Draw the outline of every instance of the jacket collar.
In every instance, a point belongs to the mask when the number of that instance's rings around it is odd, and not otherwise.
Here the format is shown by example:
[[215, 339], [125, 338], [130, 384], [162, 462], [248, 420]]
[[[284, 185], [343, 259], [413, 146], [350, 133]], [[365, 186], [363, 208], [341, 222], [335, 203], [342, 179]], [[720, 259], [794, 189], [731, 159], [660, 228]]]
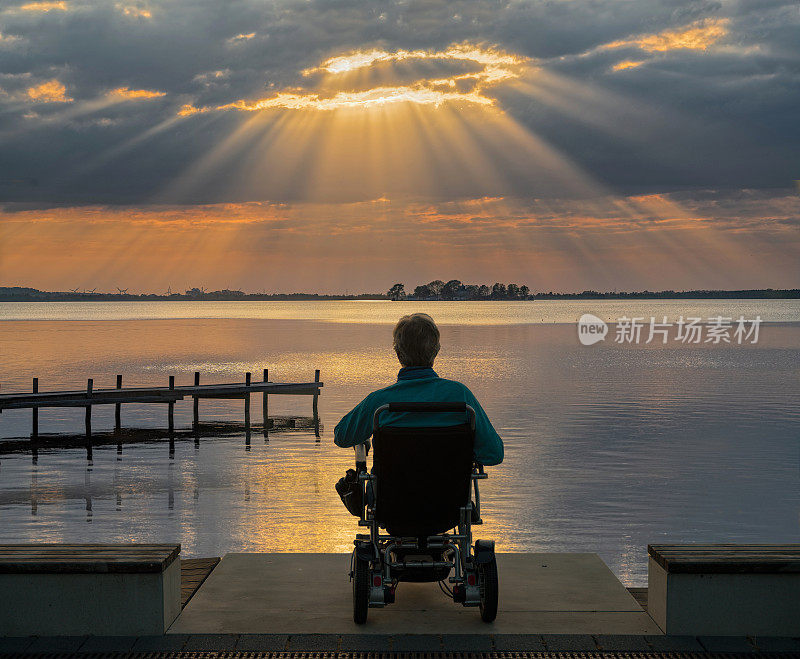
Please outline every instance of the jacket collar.
[[419, 379], [424, 378], [438, 377], [437, 373], [430, 367], [402, 367], [398, 373], [398, 381], [403, 380]]

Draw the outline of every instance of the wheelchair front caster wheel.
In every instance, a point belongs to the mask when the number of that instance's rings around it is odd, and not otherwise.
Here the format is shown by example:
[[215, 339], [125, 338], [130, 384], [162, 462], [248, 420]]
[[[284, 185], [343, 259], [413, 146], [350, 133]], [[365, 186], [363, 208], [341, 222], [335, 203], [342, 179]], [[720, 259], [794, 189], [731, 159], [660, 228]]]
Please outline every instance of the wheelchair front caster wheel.
[[367, 619], [371, 586], [370, 577], [369, 561], [359, 558], [357, 555], [354, 560], [353, 589], [353, 619], [356, 624], [364, 624]]
[[493, 555], [488, 562], [484, 563], [478, 564], [478, 570], [480, 597], [479, 607], [481, 618], [484, 622], [493, 622], [497, 616], [498, 608], [499, 586], [498, 573], [496, 559]]

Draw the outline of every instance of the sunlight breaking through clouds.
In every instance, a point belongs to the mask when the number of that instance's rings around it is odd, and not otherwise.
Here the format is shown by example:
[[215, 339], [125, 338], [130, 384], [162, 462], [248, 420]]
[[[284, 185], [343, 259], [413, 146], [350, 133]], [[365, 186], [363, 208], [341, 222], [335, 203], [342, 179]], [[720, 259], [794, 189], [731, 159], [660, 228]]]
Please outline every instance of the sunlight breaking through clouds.
[[140, 7], [133, 6], [117, 5], [117, 8], [126, 16], [133, 18], [141, 18], [148, 19], [152, 18], [152, 12], [148, 9]]
[[235, 43], [252, 40], [256, 35], [255, 31], [250, 33], [241, 33], [236, 35], [228, 40], [231, 43]]
[[623, 60], [613, 66], [612, 69], [614, 71], [619, 71], [626, 70], [638, 67], [645, 63], [643, 61]]
[[39, 12], [62, 11], [68, 11], [68, 6], [66, 2], [62, 0], [58, 0], [56, 1], [52, 1], [30, 2], [22, 5], [18, 8], [23, 11]]
[[108, 92], [108, 96], [121, 98], [127, 100], [137, 100], [158, 98], [166, 96], [165, 92], [141, 89], [130, 89], [127, 87], [120, 87]]
[[273, 97], [250, 103], [240, 100], [230, 104], [219, 106], [217, 110], [232, 110], [255, 111], [273, 108], [281, 108], [293, 110], [305, 109], [332, 110], [347, 108], [366, 108], [372, 106], [403, 102], [437, 106], [447, 101], [472, 103], [480, 105], [492, 105], [495, 101], [476, 92], [465, 93], [436, 90], [424, 87], [396, 86], [398, 87], [380, 87], [360, 92], [339, 92], [329, 98], [322, 98], [316, 94], [308, 94], [280, 93]]
[[300, 271], [351, 287], [355, 270], [381, 280], [434, 263], [437, 269], [490, 274], [577, 287], [667, 284], [695, 288], [715, 285], [788, 285], [798, 274], [797, 189], [775, 193], [772, 188], [797, 179], [796, 78], [798, 12], [789, 0], [759, 5], [698, 0], [645, 4], [614, 0], [604, 3], [389, 3], [385, 6], [240, 0], [233, 4], [179, 0], [7, 0], [1, 9], [0, 51], [8, 64], [0, 73], [0, 164], [4, 207], [0, 212], [0, 255], [11, 279], [53, 276], [74, 270], [76, 243], [110, 285], [119, 277], [165, 279], [178, 263], [202, 264], [210, 278], [241, 271], [241, 285]]
[[185, 117], [200, 113], [207, 111], [207, 109], [203, 108], [199, 108], [193, 105], [189, 104], [183, 104], [176, 114], [180, 117]]
[[[187, 103], [178, 112], [179, 116], [188, 116], [201, 112], [234, 110], [251, 112], [269, 109], [310, 110], [330, 111], [340, 109], [367, 108], [405, 102], [414, 104], [438, 107], [445, 103], [458, 103], [482, 106], [495, 106], [495, 98], [484, 93], [487, 88], [505, 81], [518, 79], [529, 67], [532, 60], [493, 48], [459, 44], [440, 50], [389, 51], [376, 49], [365, 51], [356, 51], [327, 59], [318, 66], [302, 71], [306, 78], [320, 72], [328, 77], [327, 82], [336, 81], [345, 75], [380, 64], [429, 60], [450, 64], [457, 63], [475, 66], [475, 70], [443, 77], [421, 77], [409, 84], [397, 85], [382, 85], [362, 90], [340, 90], [330, 93], [283, 90], [265, 98], [250, 101], [241, 99], [214, 107], [199, 108]], [[252, 39], [252, 35], [239, 35], [233, 39]]]
[[638, 35], [633, 38], [615, 41], [604, 45], [602, 49], [612, 49], [628, 47], [636, 47], [648, 52], [664, 52], [681, 49], [696, 50], [705, 50], [728, 34], [728, 19], [717, 18], [700, 20], [680, 28], [665, 30], [659, 33]]
[[63, 103], [71, 102], [74, 100], [66, 95], [66, 89], [65, 85], [56, 79], [53, 79], [27, 89], [27, 94], [30, 99], [37, 102], [52, 103], [56, 102]]
[[478, 73], [458, 77], [472, 77], [495, 80], [516, 77], [515, 67], [528, 63], [528, 59], [491, 48], [482, 48], [466, 44], [459, 44], [440, 51], [417, 50], [413, 51], [400, 50], [392, 52], [375, 49], [368, 51], [358, 51], [345, 55], [329, 58], [318, 67], [304, 71], [305, 76], [320, 70], [333, 74], [343, 73], [370, 66], [382, 62], [396, 62], [408, 60], [424, 60], [465, 61], [483, 65], [484, 69]]

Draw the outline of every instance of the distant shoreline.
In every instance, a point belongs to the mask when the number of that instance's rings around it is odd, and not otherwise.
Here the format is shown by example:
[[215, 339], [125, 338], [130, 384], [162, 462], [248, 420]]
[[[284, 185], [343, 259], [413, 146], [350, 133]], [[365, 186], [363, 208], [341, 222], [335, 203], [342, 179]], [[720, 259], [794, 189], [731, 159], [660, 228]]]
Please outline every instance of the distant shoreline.
[[[393, 301], [385, 294], [334, 295], [301, 293], [275, 294], [248, 294], [235, 291], [215, 292], [189, 295], [174, 293], [168, 295], [146, 294], [137, 295], [124, 293], [52, 292], [20, 287], [0, 287], [0, 302], [143, 302], [166, 301], [201, 302], [240, 301], [333, 301], [378, 300]], [[512, 301], [581, 300], [611, 300], [696, 299], [800, 299], [800, 289], [741, 289], [737, 290], [717, 290], [610, 292], [585, 291], [580, 293], [531, 293], [525, 298]], [[466, 301], [461, 299], [433, 298], [417, 298], [410, 296], [401, 301]], [[491, 302], [508, 301], [492, 299], [474, 299], [469, 301]]]

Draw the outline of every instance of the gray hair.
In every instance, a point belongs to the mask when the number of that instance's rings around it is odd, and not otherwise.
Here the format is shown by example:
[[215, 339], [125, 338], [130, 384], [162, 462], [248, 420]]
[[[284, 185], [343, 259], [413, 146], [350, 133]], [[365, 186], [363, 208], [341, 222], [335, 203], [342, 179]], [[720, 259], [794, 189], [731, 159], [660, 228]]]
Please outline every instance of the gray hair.
[[405, 367], [431, 367], [440, 349], [440, 331], [429, 314], [421, 313], [414, 313], [400, 318], [393, 331], [393, 345], [400, 363]]

